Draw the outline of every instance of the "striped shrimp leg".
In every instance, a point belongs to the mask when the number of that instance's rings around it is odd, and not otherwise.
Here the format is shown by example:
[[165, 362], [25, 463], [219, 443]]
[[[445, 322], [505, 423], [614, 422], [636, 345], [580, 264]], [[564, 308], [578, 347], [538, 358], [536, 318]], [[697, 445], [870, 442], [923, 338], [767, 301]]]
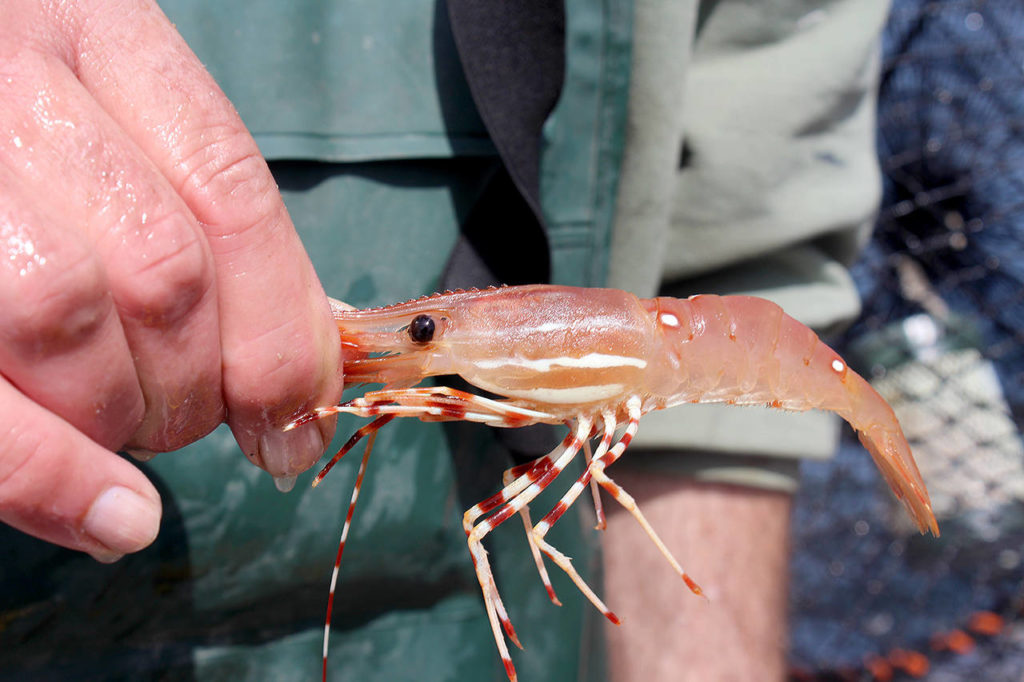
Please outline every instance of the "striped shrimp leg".
[[[467, 510], [464, 516], [464, 524], [467, 528], [467, 542], [484, 598], [485, 607], [496, 644], [510, 682], [516, 682], [517, 676], [501, 629], [508, 632], [512, 629], [500, 597], [482, 540], [495, 528], [533, 501], [579, 453], [591, 432], [593, 421], [590, 417], [581, 417], [577, 422], [575, 429], [551, 454], [558, 453], [551, 466], [534, 467], [521, 476], [495, 496]], [[488, 508], [495, 509], [493, 513], [474, 525], [474, 521], [488, 512]], [[493, 504], [500, 497], [508, 501]], [[521, 647], [514, 635], [509, 633], [515, 643]]]
[[[537, 525], [528, 527], [527, 532], [530, 545], [538, 554], [542, 552], [554, 561], [570, 578], [585, 597], [607, 618], [615, 624], [620, 624], [620, 620], [604, 603], [576, 571], [569, 558], [545, 541], [545, 536], [552, 526], [572, 505], [585, 490], [589, 482], [593, 482], [591, 475], [591, 468], [594, 462], [601, 459], [610, 448], [617, 426], [614, 414], [606, 412], [603, 416], [604, 430], [602, 438], [594, 457], [587, 460], [587, 468], [555, 506]], [[543, 576], [545, 583], [549, 588], [549, 595], [555, 604], [562, 605], [555, 597], [545, 570]], [[528, 516], [523, 518], [528, 522]]]
[[543, 552], [570, 577], [584, 595], [614, 624], [620, 624], [618, 617], [605, 606], [578, 574], [568, 557], [546, 542], [545, 537], [553, 525], [571, 506], [587, 486], [588, 481], [595, 481], [604, 488], [634, 517], [688, 587], [695, 595], [703, 595], [701, 588], [683, 569], [642, 513], [635, 501], [629, 494], [605, 474], [605, 469], [619, 459], [628, 447], [636, 433], [642, 413], [640, 400], [634, 396], [627, 401], [628, 422], [622, 437], [613, 447], [609, 447], [618, 424], [615, 413], [610, 411], [603, 413], [604, 436], [592, 462], [558, 503], [532, 530], [533, 539]]
[[[557, 461], [574, 443], [574, 433], [570, 432], [557, 447], [545, 456], [506, 471], [504, 486], [499, 492], [473, 506], [463, 514], [463, 528], [468, 539], [471, 535], [478, 519], [502, 507], [518, 496], [532, 484], [540, 480], [549, 481], [554, 479], [545, 479], [545, 474], [551, 471]], [[485, 602], [489, 597], [493, 602], [498, 619], [506, 633], [517, 647], [522, 648], [492, 579], [487, 585], [481, 580], [481, 587], [485, 592]], [[548, 589], [549, 597], [558, 604], [549, 578], [539, 558], [539, 549], [535, 557], [542, 580]], [[520, 511], [521, 516], [526, 513], [527, 506], [523, 505]], [[505, 518], [494, 523], [495, 528]], [[514, 476], [508, 477], [514, 471]]]
[[[562, 605], [555, 592], [541, 555], [541, 550], [533, 539], [532, 530], [533, 525], [529, 511], [528, 505], [520, 509], [520, 515], [523, 522], [529, 547], [543, 585], [552, 603], [558, 606]], [[517, 479], [536, 467], [541, 466], [550, 466], [550, 455], [540, 459], [513, 467], [503, 472], [502, 485], [506, 487], [510, 485]], [[589, 443], [585, 441], [585, 447], [589, 448]], [[589, 466], [589, 457], [587, 462]]]
[[[522, 508], [520, 513], [524, 526], [529, 547], [543, 585], [552, 603], [558, 606], [563, 606], [555, 592], [541, 555], [541, 551], [534, 538], [534, 530], [528, 505]], [[550, 466], [551, 460], [549, 456], [510, 468], [503, 473], [503, 486], [507, 486], [522, 475], [537, 466], [545, 467]], [[591, 479], [590, 483], [597, 522], [594, 530], [603, 530], [607, 527], [596, 480]], [[598, 451], [598, 457], [609, 447], [614, 434], [615, 425], [612, 421], [611, 433], [606, 432]], [[583, 442], [583, 450], [585, 465], [589, 469], [593, 457], [591, 452], [589, 439]], [[571, 423], [566, 424], [572, 429]]]
[[[362, 397], [334, 406], [323, 407], [300, 417], [285, 427], [285, 431], [329, 415], [347, 413], [376, 419], [357, 430], [315, 477], [312, 485], [316, 487], [337, 462], [361, 440], [367, 437], [367, 446], [360, 465], [347, 512], [332, 573], [325, 622], [323, 652], [323, 680], [327, 679], [327, 658], [331, 618], [341, 560], [373, 444], [378, 430], [396, 417], [403, 416], [417, 417], [424, 421], [466, 420], [505, 426], [515, 426], [553, 419], [548, 414], [514, 406], [446, 387], [423, 388], [387, 389], [368, 393]], [[511, 639], [521, 647], [491, 579], [491, 590], [496, 608]], [[520, 490], [529, 485], [528, 476], [514, 486]], [[503, 499], [490, 507], [495, 507], [508, 500]], [[553, 461], [554, 452], [545, 458]], [[571, 444], [571, 436], [566, 438], [566, 444]], [[506, 648], [505, 659], [510, 666]], [[486, 601], [488, 588], [484, 588]]]
[[[633, 516], [682, 580], [695, 595], [703, 596], [703, 592], [699, 585], [685, 572], [642, 513], [632, 496], [605, 474], [605, 469], [622, 456], [637, 431], [638, 423], [641, 416], [640, 402], [639, 398], [631, 398], [627, 403], [629, 422], [626, 431], [618, 443], [604, 455], [596, 458], [588, 470], [601, 487], [605, 489]], [[606, 415], [606, 421], [610, 417]]]
[[542, 422], [550, 423], [559, 421], [548, 413], [517, 406], [505, 401], [492, 400], [447, 386], [386, 389], [368, 392], [361, 397], [333, 406], [320, 407], [294, 421], [285, 427], [286, 431], [323, 417], [343, 413], [366, 417], [388, 414], [403, 417], [414, 417], [424, 421], [470, 421], [505, 427], [517, 427]]

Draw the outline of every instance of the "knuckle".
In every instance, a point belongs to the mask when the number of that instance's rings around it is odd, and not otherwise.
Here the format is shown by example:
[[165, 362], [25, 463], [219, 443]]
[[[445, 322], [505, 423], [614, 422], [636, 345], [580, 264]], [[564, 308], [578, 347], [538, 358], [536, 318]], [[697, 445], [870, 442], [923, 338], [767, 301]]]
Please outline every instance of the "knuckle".
[[62, 352], [79, 345], [99, 331], [112, 312], [113, 306], [102, 265], [89, 254], [81, 253], [64, 267], [60, 267], [59, 258], [49, 260], [38, 267], [21, 269], [12, 277], [7, 277], [0, 293], [2, 332], [8, 343], [16, 348], [23, 357], [42, 357]]
[[169, 328], [195, 310], [213, 285], [214, 278], [211, 260], [203, 241], [184, 216], [174, 214], [156, 222], [146, 234], [146, 244], [126, 258], [116, 258], [110, 269], [115, 272], [114, 293], [119, 312], [124, 317], [139, 321], [144, 327]]
[[195, 137], [201, 144], [183, 163], [186, 173], [181, 193], [201, 200], [191, 204], [197, 207], [197, 215], [203, 222], [214, 226], [236, 220], [238, 208], [244, 208], [244, 215], [260, 215], [270, 212], [277, 191], [265, 162], [248, 132], [240, 121], [209, 128]]

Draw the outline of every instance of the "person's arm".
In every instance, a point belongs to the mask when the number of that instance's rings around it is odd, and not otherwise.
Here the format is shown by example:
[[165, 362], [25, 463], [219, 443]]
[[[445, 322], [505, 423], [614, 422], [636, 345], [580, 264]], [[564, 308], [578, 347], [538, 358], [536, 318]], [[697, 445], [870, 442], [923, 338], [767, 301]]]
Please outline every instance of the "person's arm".
[[150, 0], [49, 3], [10, 1], [0, 7], [0, 298], [0, 520], [43, 539], [110, 560], [148, 545], [158, 532], [160, 497], [144, 475], [113, 452], [125, 448], [140, 456], [183, 447], [226, 420], [246, 456], [286, 482], [320, 457], [334, 425], [326, 421], [283, 435], [279, 427], [304, 409], [334, 400], [341, 393], [338, 341], [325, 296], [255, 143], [221, 91], [156, 5]]
[[604, 543], [605, 593], [607, 604], [624, 620], [621, 626], [608, 625], [609, 659], [612, 682], [739, 680], [784, 680], [786, 671], [787, 585], [791, 494], [745, 487], [698, 482], [678, 476], [624, 465], [610, 468], [608, 474], [633, 495], [642, 511], [690, 576], [702, 587], [707, 599], [692, 595], [634, 519], [616, 504], [607, 505], [608, 527]]

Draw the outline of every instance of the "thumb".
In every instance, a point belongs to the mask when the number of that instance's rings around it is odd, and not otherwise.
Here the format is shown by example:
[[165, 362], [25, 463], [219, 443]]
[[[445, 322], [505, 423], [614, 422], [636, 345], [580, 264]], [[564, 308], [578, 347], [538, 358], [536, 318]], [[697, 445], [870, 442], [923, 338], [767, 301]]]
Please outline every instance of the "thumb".
[[162, 512], [159, 494], [144, 474], [129, 462], [100, 446], [66, 422], [30, 400], [0, 378], [0, 520], [42, 540], [89, 553], [99, 560], [109, 562], [148, 546], [157, 536]]

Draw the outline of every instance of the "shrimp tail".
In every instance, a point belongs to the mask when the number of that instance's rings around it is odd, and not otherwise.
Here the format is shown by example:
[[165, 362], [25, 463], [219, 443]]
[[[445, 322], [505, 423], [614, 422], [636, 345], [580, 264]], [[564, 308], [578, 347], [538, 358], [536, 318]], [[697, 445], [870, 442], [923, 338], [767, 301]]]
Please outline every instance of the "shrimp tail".
[[[929, 532], [935, 537], [939, 537], [940, 533], [926, 490], [914, 484], [894, 463], [900, 456], [894, 453], [894, 449], [900, 446], [887, 436], [874, 437], [862, 432], [857, 433], [859, 440], [868, 451], [876, 465], [895, 495], [902, 503], [922, 534]], [[880, 439], [883, 445], [879, 446]]]
[[861, 415], [872, 414], [866, 422], [861, 416], [848, 416], [838, 411], [854, 428], [860, 441], [870, 454], [874, 462], [895, 495], [902, 503], [922, 534], [930, 531], [933, 536], [939, 537], [940, 533], [924, 483], [905, 437], [891, 408], [864, 379], [850, 371], [847, 382], [857, 385], [862, 401], [871, 407], [861, 407]]
[[894, 493], [901, 500], [920, 531], [940, 535], [925, 485], [893, 410], [875, 390], [809, 328], [783, 312], [779, 306], [766, 300], [747, 296], [697, 296], [685, 301], [664, 298], [654, 299], [649, 309], [654, 313], [671, 350], [667, 355], [675, 366], [658, 370], [657, 376], [674, 377], [675, 385], [663, 391], [668, 405], [689, 402], [726, 402], [732, 404], [758, 404], [798, 411], [815, 409], [834, 412], [852, 426]]

